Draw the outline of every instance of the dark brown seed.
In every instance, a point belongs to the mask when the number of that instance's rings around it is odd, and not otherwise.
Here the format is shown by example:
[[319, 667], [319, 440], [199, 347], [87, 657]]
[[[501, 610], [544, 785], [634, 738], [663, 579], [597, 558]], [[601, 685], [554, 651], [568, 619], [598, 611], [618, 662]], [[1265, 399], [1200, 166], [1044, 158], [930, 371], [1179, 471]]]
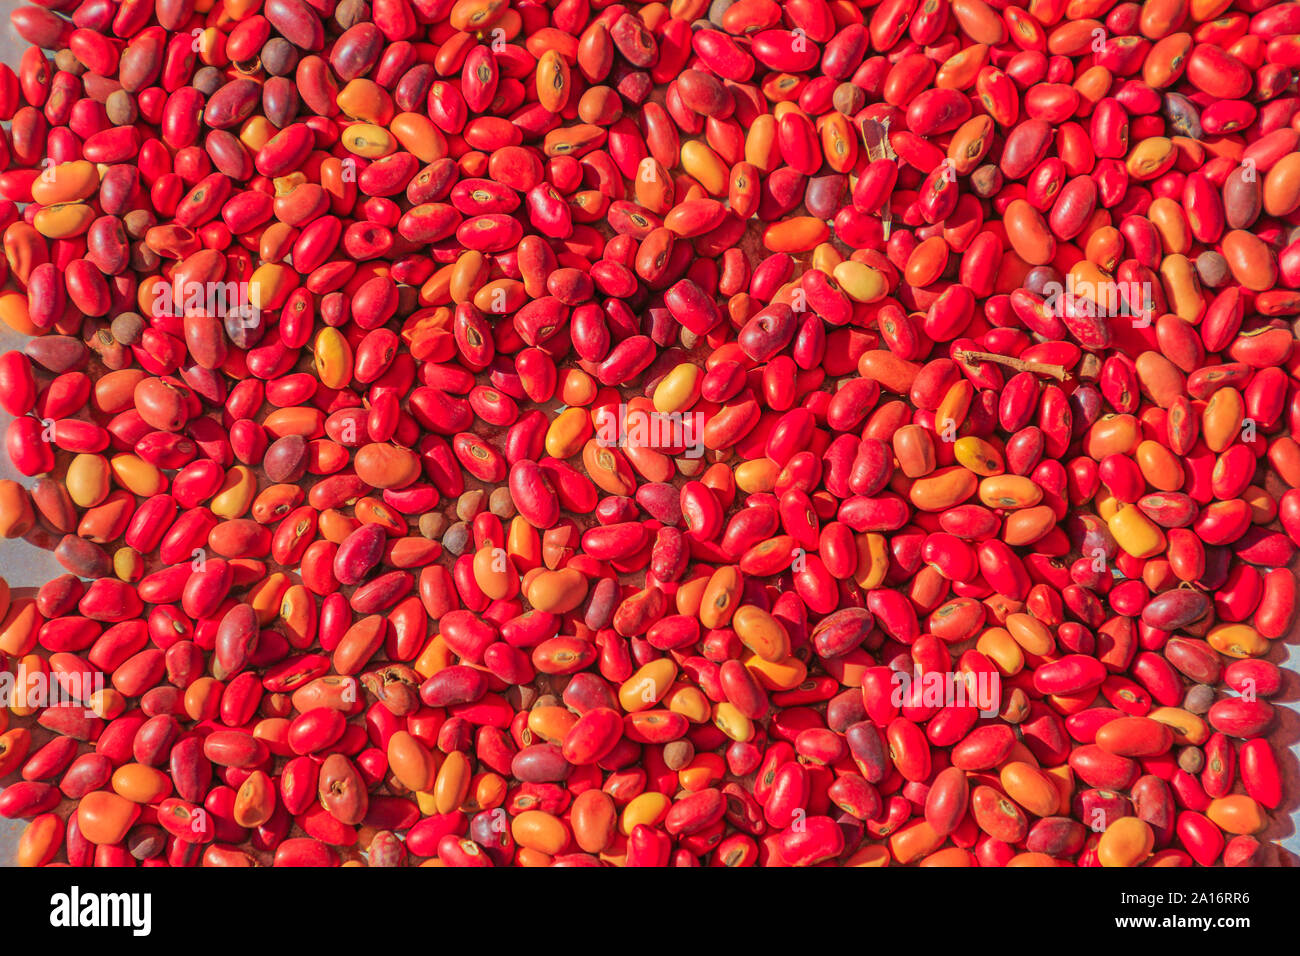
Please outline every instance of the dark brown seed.
[[693, 759], [695, 754], [693, 745], [689, 741], [683, 740], [677, 740], [666, 744], [663, 749], [663, 757], [665, 764], [670, 770], [677, 771], [687, 766]]
[[426, 538], [433, 540], [441, 536], [448, 526], [448, 519], [443, 515], [436, 512], [429, 512], [420, 516], [418, 524], [420, 533]]
[[457, 516], [461, 521], [468, 522], [473, 521], [484, 509], [486, 502], [486, 493], [480, 489], [474, 489], [463, 493], [458, 499], [456, 507]]
[[1179, 767], [1187, 773], [1196, 774], [1200, 772], [1204, 765], [1204, 753], [1196, 746], [1187, 746], [1180, 750], [1178, 756]]
[[225, 79], [216, 67], [205, 66], [197, 70], [191, 83], [198, 90], [206, 97], [210, 96], [224, 85]]
[[145, 326], [143, 317], [134, 312], [124, 312], [114, 318], [111, 324], [111, 331], [114, 339], [123, 346], [131, 346], [140, 342]]
[[504, 521], [514, 517], [517, 512], [508, 488], [498, 488], [493, 490], [489, 499], [489, 511]]
[[105, 104], [105, 111], [110, 122], [115, 126], [127, 126], [135, 122], [138, 117], [138, 110], [134, 97], [124, 90], [118, 90], [110, 94]]
[[281, 37], [273, 37], [263, 46], [260, 56], [263, 68], [273, 76], [281, 77], [289, 75], [297, 65], [298, 57], [298, 52], [288, 41]]
[[467, 524], [461, 520], [450, 526], [443, 535], [442, 542], [444, 549], [454, 555], [459, 556], [464, 552], [469, 540], [469, 529]]

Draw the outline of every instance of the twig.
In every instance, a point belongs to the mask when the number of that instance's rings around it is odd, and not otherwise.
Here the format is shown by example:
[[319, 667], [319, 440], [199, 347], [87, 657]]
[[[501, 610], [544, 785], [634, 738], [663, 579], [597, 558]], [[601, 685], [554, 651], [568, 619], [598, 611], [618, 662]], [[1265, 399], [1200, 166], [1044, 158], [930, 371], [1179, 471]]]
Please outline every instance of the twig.
[[[888, 141], [888, 121], [873, 120], [865, 120], [861, 128], [861, 134], [868, 153], [869, 160], [873, 162], [882, 159], [896, 160], [897, 157]], [[891, 234], [892, 222], [891, 197], [887, 196], [880, 210], [880, 217], [882, 224], [883, 239], [887, 241]]]
[[1063, 383], [1070, 378], [1070, 373], [1062, 366], [1015, 358], [988, 352], [958, 349], [954, 354], [957, 360], [963, 362], [972, 362], [985, 361], [1006, 366], [1019, 371], [1027, 371], [1052, 378]]

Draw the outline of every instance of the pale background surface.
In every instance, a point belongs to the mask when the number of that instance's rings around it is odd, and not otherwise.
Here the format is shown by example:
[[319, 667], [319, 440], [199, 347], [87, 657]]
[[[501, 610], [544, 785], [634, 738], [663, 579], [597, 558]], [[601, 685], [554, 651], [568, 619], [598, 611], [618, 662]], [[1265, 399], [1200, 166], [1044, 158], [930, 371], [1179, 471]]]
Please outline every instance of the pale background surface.
[[[0, 575], [6, 578], [14, 589], [26, 586], [37, 586], [63, 572], [51, 554], [19, 540], [0, 543]], [[0, 60], [16, 69], [25, 43], [12, 28], [8, 13], [21, 5], [17, 0], [0, 0], [0, 56]], [[11, 866], [17, 841], [25, 826], [25, 821], [11, 821], [0, 818], [0, 863]], [[0, 352], [20, 347], [23, 338], [6, 327], [0, 333]], [[26, 481], [16, 474], [6, 454], [0, 453], [0, 477]], [[7, 426], [10, 416], [0, 412], [3, 425]]]
[[[1290, 668], [1286, 689], [1274, 703], [1279, 703], [1280, 725], [1272, 739], [1290, 751], [1278, 754], [1285, 771], [1288, 801], [1285, 807], [1273, 814], [1274, 822], [1263, 838], [1265, 842], [1272, 840], [1281, 844], [1274, 852], [1260, 855], [1267, 861], [1275, 855], [1278, 864], [1290, 866], [1300, 863], [1300, 766], [1300, 626], [1275, 648], [1269, 659]], [[64, 572], [51, 554], [20, 540], [0, 540], [0, 573], [14, 589], [35, 588]], [[19, 0], [0, 0], [0, 60], [16, 68], [25, 43], [10, 26], [8, 14], [20, 5]], [[12, 865], [17, 840], [26, 825], [24, 821], [11, 821], [0, 818], [0, 865]], [[25, 338], [0, 324], [0, 352], [21, 348]], [[13, 478], [28, 486], [32, 481], [16, 473], [5, 454], [0, 450], [0, 478]], [[7, 426], [10, 416], [0, 411], [0, 430]], [[42, 733], [37, 742], [43, 743], [50, 735]]]

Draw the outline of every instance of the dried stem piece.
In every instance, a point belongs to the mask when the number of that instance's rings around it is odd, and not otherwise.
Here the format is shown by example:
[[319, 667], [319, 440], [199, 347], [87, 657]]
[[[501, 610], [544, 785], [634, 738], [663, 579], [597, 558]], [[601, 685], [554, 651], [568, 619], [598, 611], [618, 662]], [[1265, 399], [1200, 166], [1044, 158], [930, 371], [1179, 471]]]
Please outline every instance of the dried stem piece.
[[1063, 366], [1025, 360], [988, 352], [969, 350], [956, 350], [955, 357], [958, 361], [965, 362], [987, 361], [1021, 371], [1027, 371], [1052, 378], [1061, 382], [1067, 381], [1071, 375]]

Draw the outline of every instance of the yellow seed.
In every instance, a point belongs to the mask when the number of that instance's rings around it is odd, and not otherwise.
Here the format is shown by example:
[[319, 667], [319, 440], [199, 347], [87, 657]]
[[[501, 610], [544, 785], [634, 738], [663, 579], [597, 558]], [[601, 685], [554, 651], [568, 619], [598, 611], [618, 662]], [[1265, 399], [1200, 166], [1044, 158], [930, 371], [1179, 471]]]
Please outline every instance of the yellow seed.
[[680, 157], [681, 167], [687, 174], [700, 183], [708, 193], [714, 196], [725, 196], [728, 190], [730, 175], [729, 169], [715, 152], [702, 142], [697, 140], [688, 140], [681, 144]]
[[396, 143], [394, 138], [385, 128], [369, 123], [357, 123], [347, 127], [340, 140], [344, 148], [355, 155], [370, 159], [382, 158], [396, 151]]
[[336, 328], [327, 326], [318, 334], [314, 347], [314, 363], [320, 382], [328, 388], [343, 389], [352, 378], [353, 368], [353, 359], [352, 350], [346, 339]]
[[1151, 557], [1165, 550], [1166, 542], [1163, 532], [1142, 511], [1132, 504], [1124, 504], [1107, 522], [1108, 527], [1117, 544], [1130, 556], [1141, 559]]
[[743, 743], [753, 738], [754, 732], [753, 722], [742, 713], [734, 705], [726, 700], [715, 705], [714, 712], [714, 725], [732, 740]]
[[691, 363], [683, 363], [671, 370], [657, 385], [654, 393], [653, 402], [656, 410], [662, 413], [672, 413], [684, 411], [692, 406], [698, 400], [704, 375], [699, 366]]
[[851, 260], [847, 260], [836, 265], [832, 271], [832, 276], [846, 294], [855, 301], [862, 303], [871, 303], [883, 299], [888, 293], [888, 284], [883, 274], [867, 264]]
[[584, 408], [572, 407], [564, 410], [550, 423], [545, 439], [545, 451], [551, 458], [566, 459], [578, 453], [593, 433], [590, 416]]

